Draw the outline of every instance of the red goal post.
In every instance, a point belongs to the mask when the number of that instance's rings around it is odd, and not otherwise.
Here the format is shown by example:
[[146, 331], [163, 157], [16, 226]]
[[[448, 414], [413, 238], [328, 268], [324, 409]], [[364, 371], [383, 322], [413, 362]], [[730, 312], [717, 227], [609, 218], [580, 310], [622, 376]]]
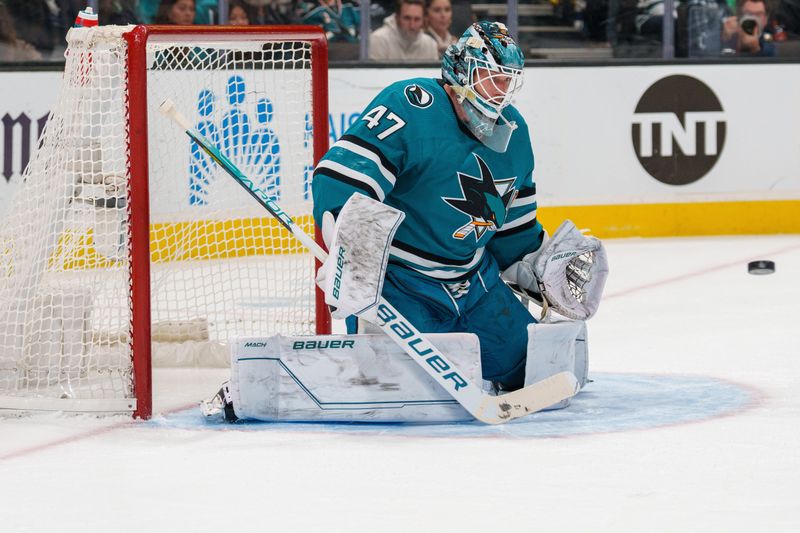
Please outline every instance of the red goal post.
[[229, 339], [242, 335], [330, 333], [330, 318], [320, 292], [313, 286], [314, 260], [254, 202], [192, 145], [186, 136], [156, 112], [164, 98], [171, 98], [238, 166], [277, 196], [290, 214], [312, 231], [310, 178], [314, 165], [328, 149], [327, 46], [323, 30], [308, 26], [231, 27], [209, 26], [134, 26], [72, 29], [70, 33], [62, 91], [0, 235], [0, 409], [111, 412], [129, 411], [145, 420], [152, 415], [152, 363], [163, 346], [181, 345], [193, 362], [192, 350], [223, 357]]

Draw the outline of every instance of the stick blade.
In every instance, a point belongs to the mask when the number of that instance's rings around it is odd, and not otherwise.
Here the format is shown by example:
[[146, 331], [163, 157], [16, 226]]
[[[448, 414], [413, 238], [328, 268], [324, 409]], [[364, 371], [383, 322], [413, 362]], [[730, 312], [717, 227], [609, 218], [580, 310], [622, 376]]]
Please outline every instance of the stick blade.
[[174, 108], [174, 104], [172, 100], [168, 98], [163, 101], [159, 107], [161, 113], [165, 114], [169, 114]]
[[516, 391], [498, 396], [488, 396], [484, 398], [477, 417], [482, 422], [492, 424], [499, 424], [537, 412], [573, 396], [580, 390], [580, 385], [575, 375], [571, 372], [565, 371], [554, 375]]
[[184, 116], [180, 113], [171, 99], [167, 98], [160, 104], [159, 108], [160, 112], [171, 119], [179, 125], [186, 131], [190, 130], [191, 126]]

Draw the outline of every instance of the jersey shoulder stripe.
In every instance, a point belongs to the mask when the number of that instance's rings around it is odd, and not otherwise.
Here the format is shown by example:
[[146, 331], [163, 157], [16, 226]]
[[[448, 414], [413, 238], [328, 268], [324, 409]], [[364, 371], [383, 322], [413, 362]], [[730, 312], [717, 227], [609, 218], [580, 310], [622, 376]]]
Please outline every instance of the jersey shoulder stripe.
[[382, 178], [388, 182], [391, 189], [397, 180], [397, 174], [389, 171], [383, 164], [380, 159], [375, 153], [360, 146], [348, 140], [340, 139], [331, 148], [327, 159], [338, 162], [350, 168], [356, 168], [378, 180]]
[[538, 222], [536, 215], [536, 211], [532, 211], [532, 212], [506, 224], [493, 236], [493, 240], [512, 235], [528, 230], [537, 226]]
[[398, 172], [397, 168], [383, 153], [378, 147], [371, 143], [354, 135], [345, 134], [341, 137], [340, 141], [346, 141], [358, 146], [363, 149], [368, 151], [375, 155], [379, 160], [381, 165], [392, 175], [397, 176]]
[[515, 219], [507, 221], [502, 227], [498, 229], [498, 233], [506, 232], [513, 229], [526, 224], [536, 219], [536, 210], [533, 210]]
[[531, 187], [526, 187], [519, 190], [515, 198], [509, 206], [509, 209], [515, 209], [527, 206], [533, 206], [534, 210], [536, 207], [536, 187], [535, 184]]
[[408, 252], [401, 250], [395, 246], [396, 242], [390, 247], [390, 263], [396, 265], [413, 270], [421, 274], [443, 281], [452, 281], [467, 278], [479, 267], [484, 257], [485, 248], [481, 247], [476, 250], [472, 258], [465, 264], [457, 266], [448, 265], [426, 260]]
[[532, 206], [536, 207], [536, 196], [529, 196], [531, 197], [520, 198], [518, 197], [510, 204], [509, 209], [514, 209], [523, 207], [528, 206]]
[[469, 259], [455, 259], [447, 258], [421, 250], [413, 246], [403, 242], [395, 238], [393, 241], [392, 246], [408, 254], [413, 255], [420, 264], [424, 264], [428, 266], [451, 266], [456, 267], [468, 265], [473, 261], [474, 257]]
[[425, 270], [390, 258], [389, 263], [390, 267], [401, 268], [412, 271], [416, 273], [440, 282], [449, 282], [447, 283], [462, 281], [471, 278], [481, 267], [480, 263], [476, 264], [473, 268], [463, 271], [431, 270]]
[[535, 183], [530, 187], [525, 187], [518, 190], [517, 198], [524, 198], [536, 195], [536, 185]]
[[378, 184], [373, 179], [366, 175], [355, 171], [345, 166], [335, 162], [326, 160], [322, 160], [313, 173], [313, 177], [324, 176], [333, 179], [357, 188], [363, 191], [372, 198], [381, 202], [385, 199], [385, 194]]

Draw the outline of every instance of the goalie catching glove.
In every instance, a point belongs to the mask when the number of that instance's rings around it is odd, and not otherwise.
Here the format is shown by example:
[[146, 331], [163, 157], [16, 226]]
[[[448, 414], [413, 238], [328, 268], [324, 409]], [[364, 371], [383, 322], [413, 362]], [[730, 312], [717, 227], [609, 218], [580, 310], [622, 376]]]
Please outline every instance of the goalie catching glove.
[[575, 320], [585, 320], [592, 317], [597, 311], [608, 273], [608, 264], [606, 252], [600, 240], [591, 236], [584, 236], [570, 220], [565, 220], [550, 239], [545, 239], [539, 250], [523, 257], [523, 259], [509, 266], [500, 276], [516, 292], [543, 305], [548, 306], [563, 316]]
[[394, 235], [405, 216], [404, 212], [357, 193], [346, 202], [334, 224], [332, 214], [326, 212], [323, 216], [322, 229], [323, 237], [330, 250], [329, 255], [318, 272], [316, 280], [325, 295], [325, 301], [331, 308], [331, 317], [340, 318], [360, 314], [377, 304], [381, 295], [389, 254], [389, 248]]

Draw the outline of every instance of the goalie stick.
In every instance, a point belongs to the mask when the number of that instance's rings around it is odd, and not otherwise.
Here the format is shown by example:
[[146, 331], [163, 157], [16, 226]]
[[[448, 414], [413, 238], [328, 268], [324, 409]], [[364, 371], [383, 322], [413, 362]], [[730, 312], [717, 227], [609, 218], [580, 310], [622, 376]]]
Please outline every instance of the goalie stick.
[[[570, 372], [561, 372], [516, 391], [497, 396], [486, 393], [480, 387], [461, 376], [456, 366], [388, 302], [382, 296], [377, 305], [359, 316], [375, 324], [396, 343], [430, 376], [440, 385], [473, 416], [479, 421], [490, 424], [499, 424], [543, 409], [575, 395], [580, 387], [574, 374]], [[273, 200], [242, 172], [204, 136], [191, 126], [170, 100], [165, 100], [160, 107], [161, 112], [178, 124], [192, 140], [196, 143], [294, 236], [309, 249], [316, 258], [323, 263], [328, 254], [286, 214]]]

